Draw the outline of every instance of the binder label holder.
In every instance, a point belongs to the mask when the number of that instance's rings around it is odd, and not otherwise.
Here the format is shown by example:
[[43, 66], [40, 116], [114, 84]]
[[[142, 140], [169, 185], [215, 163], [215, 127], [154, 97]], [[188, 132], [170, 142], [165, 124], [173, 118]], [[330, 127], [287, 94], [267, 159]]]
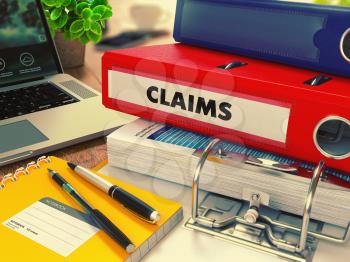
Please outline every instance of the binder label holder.
[[[244, 194], [250, 194], [248, 201], [233, 199], [226, 199], [226, 201], [233, 201], [230, 206], [235, 205], [236, 212], [224, 212], [229, 209], [219, 208], [213, 204], [218, 196], [208, 194], [199, 206], [198, 194], [200, 178], [202, 170], [206, 161], [211, 161], [215, 158], [223, 157], [227, 160], [226, 152], [216, 146], [220, 143], [220, 139], [214, 139], [205, 149], [195, 154], [200, 157], [194, 173], [192, 188], [192, 215], [185, 224], [186, 228], [199, 231], [230, 242], [248, 247], [258, 251], [264, 252], [294, 261], [307, 262], [312, 261], [319, 240], [323, 240], [343, 244], [349, 239], [350, 233], [349, 234], [350, 222], [344, 231], [344, 233], [341, 237], [326, 234], [322, 232], [325, 222], [310, 220], [311, 211], [315, 194], [319, 181], [324, 178], [325, 163], [320, 161], [312, 176], [305, 202], [303, 214], [301, 221], [301, 226], [276, 219], [276, 216], [269, 217], [263, 210], [268, 204], [269, 196], [262, 192], [254, 192], [254, 190], [246, 190]], [[293, 168], [286, 165], [259, 159], [252, 159], [248, 157], [243, 159], [245, 164], [252, 165], [270, 169], [277, 172], [297, 172]], [[278, 211], [280, 215], [289, 215], [282, 212]], [[214, 213], [221, 215], [214, 217]]]

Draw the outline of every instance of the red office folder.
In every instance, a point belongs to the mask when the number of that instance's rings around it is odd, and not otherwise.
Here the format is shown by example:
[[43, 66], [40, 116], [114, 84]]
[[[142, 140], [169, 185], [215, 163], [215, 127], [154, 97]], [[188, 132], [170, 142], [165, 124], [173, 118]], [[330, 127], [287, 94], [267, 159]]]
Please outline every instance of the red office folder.
[[350, 80], [345, 78], [254, 59], [194, 47], [181, 44], [172, 44], [120, 50], [105, 53], [103, 57], [103, 103], [107, 107], [155, 121], [161, 122], [246, 145], [302, 160], [317, 163], [321, 160], [325, 161], [327, 166], [346, 172], [350, 172]]

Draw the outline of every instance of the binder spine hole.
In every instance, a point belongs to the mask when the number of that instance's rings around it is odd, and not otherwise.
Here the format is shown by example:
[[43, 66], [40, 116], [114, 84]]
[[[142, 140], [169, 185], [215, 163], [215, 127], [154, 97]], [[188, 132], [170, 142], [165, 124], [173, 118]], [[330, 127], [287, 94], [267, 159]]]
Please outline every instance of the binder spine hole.
[[235, 61], [231, 62], [231, 63], [218, 66], [218, 68], [225, 70], [229, 70], [240, 67], [247, 65], [247, 63], [239, 61]]
[[321, 75], [317, 75], [319, 76], [316, 76], [304, 82], [304, 84], [312, 86], [319, 86], [331, 80], [331, 78], [327, 76]]
[[348, 62], [350, 62], [350, 28], [348, 28], [344, 33], [341, 39], [340, 46], [340, 50], [343, 58]]
[[342, 159], [350, 157], [350, 121], [344, 118], [335, 116], [332, 116], [320, 121], [320, 122], [316, 128], [314, 134], [314, 141], [316, 146], [321, 153], [326, 156], [330, 158], [337, 159]]

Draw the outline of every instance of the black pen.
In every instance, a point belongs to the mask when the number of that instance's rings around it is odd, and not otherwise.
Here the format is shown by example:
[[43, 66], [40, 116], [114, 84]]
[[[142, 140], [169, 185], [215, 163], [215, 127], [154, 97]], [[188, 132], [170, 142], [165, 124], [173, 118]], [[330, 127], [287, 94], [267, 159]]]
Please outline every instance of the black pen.
[[151, 223], [156, 223], [160, 220], [160, 216], [159, 212], [135, 196], [131, 194], [119, 187], [110, 183], [102, 178], [98, 176], [89, 170], [86, 169], [73, 163], [68, 163], [68, 166], [83, 178], [109, 195], [109, 196], [118, 201], [125, 207], [141, 218]]
[[82, 207], [90, 216], [98, 226], [114, 240], [125, 249], [128, 253], [132, 253], [135, 249], [134, 245], [123, 232], [119, 229], [105, 216], [98, 210], [92, 207], [86, 200], [82, 198], [76, 190], [62, 177], [56, 172], [48, 168], [49, 173], [54, 181], [66, 192], [75, 200], [79, 203]]

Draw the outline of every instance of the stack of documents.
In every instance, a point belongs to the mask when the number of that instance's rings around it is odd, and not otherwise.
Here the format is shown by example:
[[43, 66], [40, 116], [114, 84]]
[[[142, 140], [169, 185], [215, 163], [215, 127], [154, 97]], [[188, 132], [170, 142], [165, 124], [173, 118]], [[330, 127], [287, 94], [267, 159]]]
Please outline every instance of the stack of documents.
[[[110, 135], [107, 140], [109, 164], [113, 166], [122, 168], [174, 182], [188, 186], [192, 185], [194, 171], [199, 158], [194, 154], [196, 150], [205, 148], [212, 139], [195, 133], [157, 123], [151, 122], [142, 119], [138, 119], [120, 128]], [[293, 174], [278, 172], [269, 172], [265, 169], [239, 164], [233, 166], [211, 161], [207, 161], [202, 172], [200, 183], [202, 189], [239, 199], [246, 199], [247, 192], [256, 192], [269, 195], [269, 206], [275, 209], [299, 215], [303, 214], [305, 199], [309, 187], [310, 179]], [[340, 226], [346, 226], [350, 220], [350, 190], [324, 182], [320, 181], [312, 208], [312, 218]], [[277, 160], [282, 163], [293, 163], [293, 160], [270, 154], [236, 144], [223, 142], [222, 146], [225, 151], [251, 155], [258, 155], [271, 160]], [[338, 177], [345, 178], [339, 173], [334, 173]]]

